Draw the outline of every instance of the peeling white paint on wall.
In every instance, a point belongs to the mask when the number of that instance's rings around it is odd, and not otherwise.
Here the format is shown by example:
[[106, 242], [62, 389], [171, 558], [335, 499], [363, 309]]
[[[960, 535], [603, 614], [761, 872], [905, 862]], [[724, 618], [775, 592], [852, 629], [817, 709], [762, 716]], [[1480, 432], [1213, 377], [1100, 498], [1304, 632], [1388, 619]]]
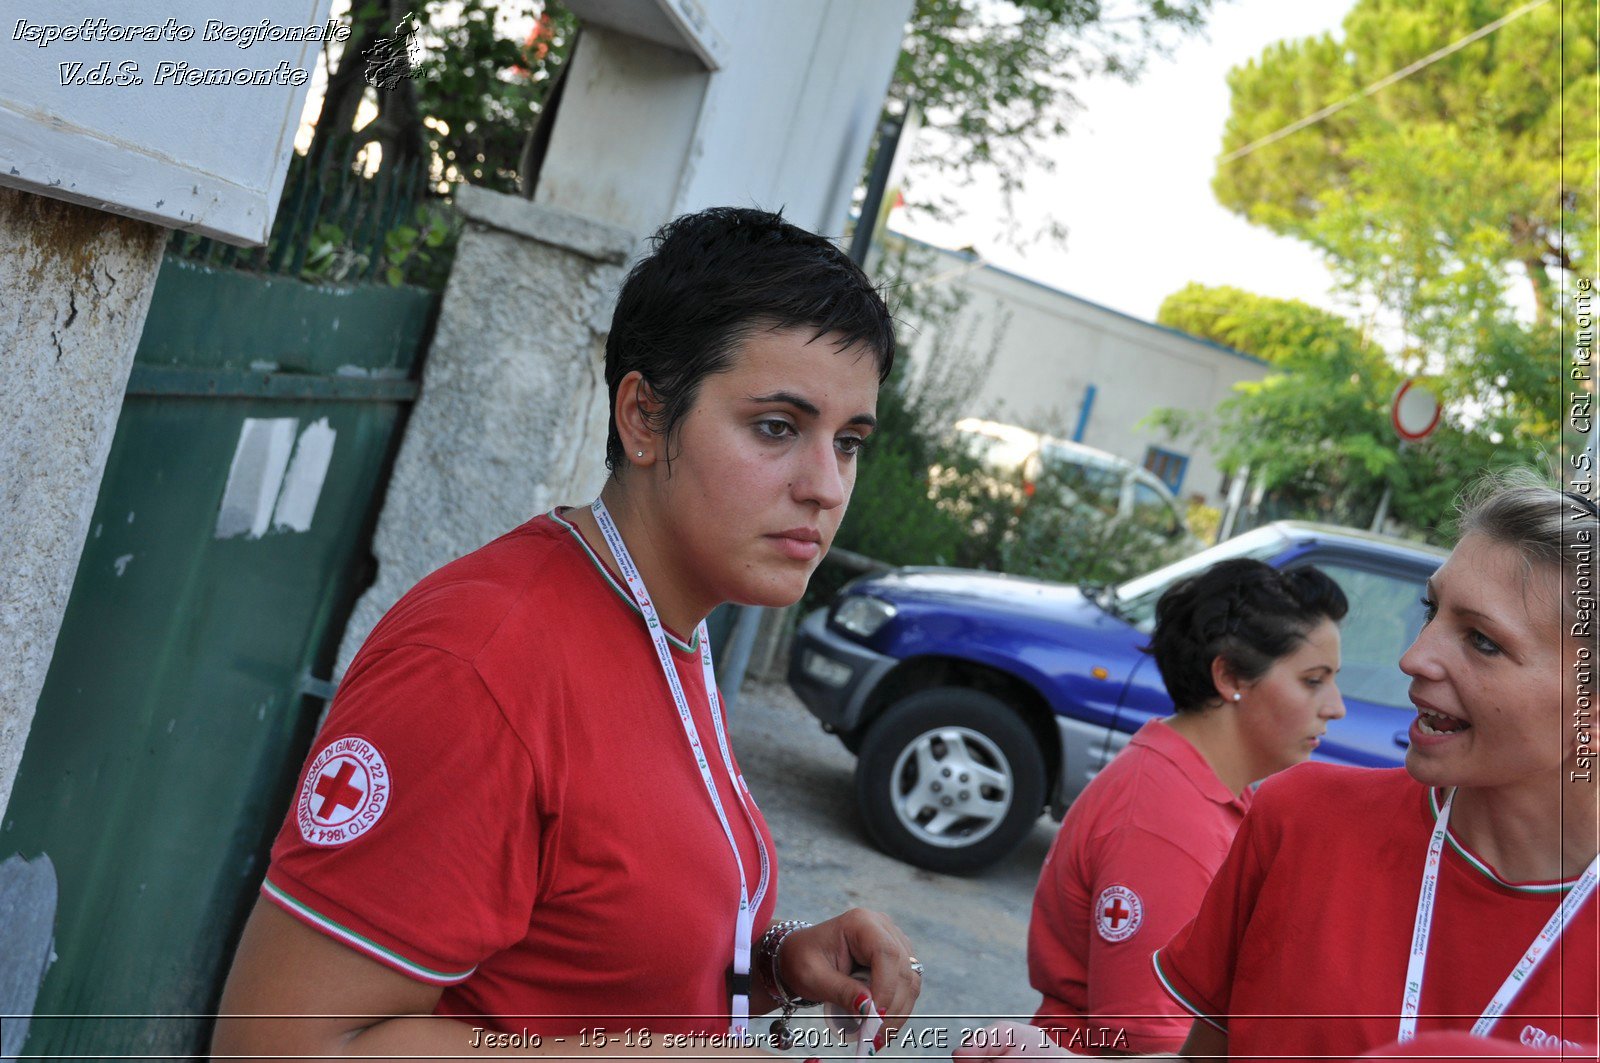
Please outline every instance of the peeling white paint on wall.
[[308, 531], [311, 527], [315, 510], [331, 461], [336, 435], [325, 417], [307, 426], [301, 433], [276, 505], [272, 522], [273, 530]]
[[215, 539], [241, 537], [259, 539], [269, 531], [309, 532], [330, 465], [337, 434], [325, 417], [306, 426], [296, 439], [299, 422], [296, 418], [244, 419], [217, 519]]
[[268, 529], [292, 451], [298, 422], [296, 418], [246, 418], [242, 426], [217, 519], [215, 538], [222, 539], [243, 536], [259, 539]]

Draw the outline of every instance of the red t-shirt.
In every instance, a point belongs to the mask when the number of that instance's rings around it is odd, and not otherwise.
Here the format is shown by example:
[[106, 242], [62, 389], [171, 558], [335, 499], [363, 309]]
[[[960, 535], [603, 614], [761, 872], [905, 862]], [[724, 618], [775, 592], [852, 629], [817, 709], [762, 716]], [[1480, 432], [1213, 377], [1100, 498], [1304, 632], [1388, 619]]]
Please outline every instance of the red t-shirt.
[[[568, 524], [553, 514], [531, 522], [425, 578], [388, 611], [351, 665], [316, 742], [274, 851], [262, 892], [303, 922], [414, 978], [446, 987], [436, 1009], [439, 1014], [523, 1016], [483, 1020], [489, 1028], [567, 1034], [603, 1015], [642, 1017], [653, 1032], [727, 1032], [728, 986], [740, 886], [733, 856], [700, 774], [642, 618], [630, 596]], [[709, 713], [698, 649], [673, 638], [675, 662], [754, 895], [760, 876], [758, 847], [721, 760]], [[773, 870], [753, 925], [757, 935], [769, 924], [776, 896], [776, 854], [764, 822], [755, 812]]]
[[1192, 919], [1243, 818], [1251, 793], [1236, 799], [1192, 744], [1163, 722], [1151, 720], [1073, 802], [1045, 862], [1035, 896], [1028, 941], [1029, 982], [1044, 995], [1034, 1021], [1070, 1051], [1098, 1054], [1104, 1048], [1137, 1053], [1174, 1052], [1181, 1047], [1192, 1021], [1163, 991], [1149, 963], [1152, 952]]
[[[1195, 920], [1155, 956], [1155, 965], [1169, 992], [1193, 1014], [1228, 1032], [1232, 1057], [1356, 1056], [1395, 1040], [1422, 872], [1439, 798], [1400, 769], [1376, 771], [1306, 763], [1265, 782]], [[1507, 883], [1451, 835], [1440, 873], [1417, 1031], [1469, 1030], [1573, 883]], [[1538, 1047], [1595, 1044], [1600, 927], [1591, 897], [1491, 1032], [1492, 1037]]]

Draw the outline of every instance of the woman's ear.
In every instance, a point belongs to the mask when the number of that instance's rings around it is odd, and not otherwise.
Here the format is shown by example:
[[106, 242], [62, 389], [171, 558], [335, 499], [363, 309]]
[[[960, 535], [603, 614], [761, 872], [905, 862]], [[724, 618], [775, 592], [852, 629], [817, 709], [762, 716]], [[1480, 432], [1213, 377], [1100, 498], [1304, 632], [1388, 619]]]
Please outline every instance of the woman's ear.
[[1238, 702], [1244, 688], [1244, 683], [1236, 674], [1232, 665], [1224, 656], [1219, 654], [1211, 661], [1211, 675], [1213, 684], [1225, 703]]
[[663, 438], [651, 428], [651, 421], [659, 414], [662, 404], [638, 370], [627, 373], [618, 385], [613, 414], [626, 461], [633, 466], [648, 466], [661, 456], [658, 452]]

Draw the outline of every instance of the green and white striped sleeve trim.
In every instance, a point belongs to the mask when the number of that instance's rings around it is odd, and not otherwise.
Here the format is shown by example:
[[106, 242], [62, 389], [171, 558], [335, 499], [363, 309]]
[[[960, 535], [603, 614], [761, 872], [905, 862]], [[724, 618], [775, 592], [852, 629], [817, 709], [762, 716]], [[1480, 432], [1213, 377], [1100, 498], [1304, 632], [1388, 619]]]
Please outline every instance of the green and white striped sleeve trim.
[[465, 980], [476, 970], [476, 966], [460, 972], [437, 971], [417, 963], [326, 917], [268, 880], [264, 880], [261, 889], [266, 896], [294, 916], [326, 934], [413, 978], [436, 985], [451, 985]]
[[1219, 1019], [1207, 1014], [1192, 1003], [1178, 991], [1162, 969], [1160, 959], [1160, 949], [1152, 954], [1152, 963], [1157, 977], [1164, 989], [1177, 1004], [1192, 1015], [1225, 1034], [1228, 1032], [1226, 1027]]

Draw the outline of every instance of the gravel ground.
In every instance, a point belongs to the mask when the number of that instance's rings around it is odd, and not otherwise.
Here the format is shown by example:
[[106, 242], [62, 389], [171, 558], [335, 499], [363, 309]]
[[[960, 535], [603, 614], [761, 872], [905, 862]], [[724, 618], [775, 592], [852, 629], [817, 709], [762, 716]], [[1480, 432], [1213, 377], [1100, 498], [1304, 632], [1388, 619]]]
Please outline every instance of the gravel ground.
[[910, 938], [926, 970], [917, 1018], [887, 1054], [899, 1058], [948, 1058], [948, 1048], [960, 1043], [962, 1031], [981, 1028], [990, 1016], [1030, 1017], [1039, 998], [1027, 983], [1025, 948], [1033, 890], [1056, 825], [1043, 817], [1023, 845], [1006, 860], [974, 877], [955, 877], [917, 869], [884, 855], [871, 846], [852, 799], [855, 758], [834, 737], [827, 734], [784, 684], [747, 683], [732, 713], [731, 739], [748, 782], [770, 824], [781, 860], [777, 917], [820, 921], [855, 905], [887, 912]]

